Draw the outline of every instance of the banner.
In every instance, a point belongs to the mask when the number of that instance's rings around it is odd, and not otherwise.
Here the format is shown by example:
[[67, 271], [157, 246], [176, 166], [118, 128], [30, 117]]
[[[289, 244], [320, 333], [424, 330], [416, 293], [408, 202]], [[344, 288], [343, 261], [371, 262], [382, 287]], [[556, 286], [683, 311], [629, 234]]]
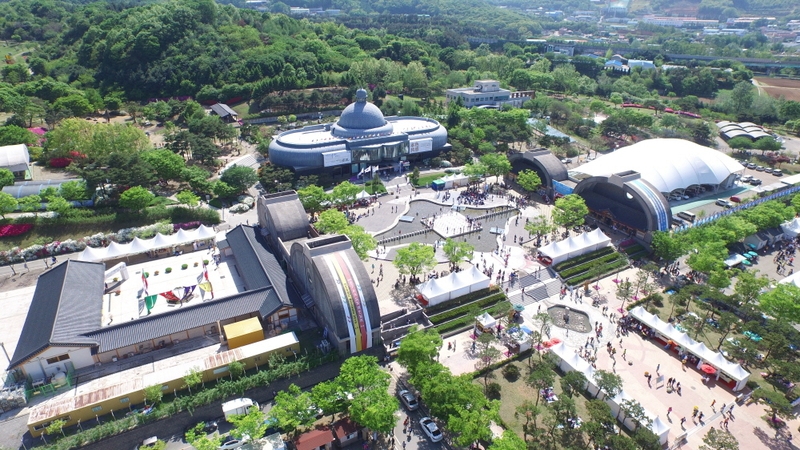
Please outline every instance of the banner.
[[162, 296], [168, 300], [169, 301], [178, 302], [181, 300], [171, 291], [166, 291], [161, 293], [158, 295]]
[[206, 281], [199, 284], [200, 289], [204, 291], [204, 292], [208, 292], [210, 293], [212, 297], [210, 298], [214, 299], [213, 288], [210, 282]]

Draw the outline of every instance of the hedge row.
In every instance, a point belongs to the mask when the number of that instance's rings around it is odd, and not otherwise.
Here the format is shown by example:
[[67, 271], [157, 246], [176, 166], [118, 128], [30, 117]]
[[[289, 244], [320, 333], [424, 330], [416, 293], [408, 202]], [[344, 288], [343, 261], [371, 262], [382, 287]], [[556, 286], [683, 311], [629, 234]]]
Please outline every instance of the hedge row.
[[638, 244], [635, 244], [624, 249], [624, 252], [628, 255], [630, 255], [638, 253], [642, 251], [645, 251], [645, 249], [642, 245]]
[[[462, 329], [471, 327], [475, 322], [475, 318], [470, 316], [464, 316], [441, 324], [433, 328], [440, 334], [443, 334]], [[495, 305], [487, 310], [490, 315], [495, 316], [500, 310], [500, 305]]]
[[596, 266], [612, 262], [617, 259], [625, 259], [618, 253], [615, 252], [613, 253], [568, 269], [560, 272], [559, 275], [563, 278], [568, 278], [573, 276], [587, 271]]
[[563, 262], [559, 263], [554, 266], [554, 269], [559, 272], [569, 268], [592, 260], [604, 255], [614, 252], [614, 248], [612, 246], [608, 246], [601, 249], [579, 256]]
[[437, 325], [459, 316], [463, 315], [476, 308], [482, 309], [495, 304], [504, 299], [505, 299], [505, 294], [501, 292], [489, 296], [475, 302], [464, 305], [438, 314], [429, 317], [429, 319], [433, 324]]
[[603, 265], [603, 273], [595, 274], [590, 271], [577, 275], [564, 281], [565, 283], [571, 286], [578, 285], [590, 280], [596, 276], [600, 278], [628, 265], [627, 259], [618, 259], [610, 264]]
[[449, 311], [456, 306], [463, 305], [488, 296], [492, 294], [492, 292], [499, 292], [499, 288], [495, 286], [479, 290], [458, 298], [454, 300], [426, 308], [426, 313], [430, 316], [432, 316], [445, 311]]
[[183, 411], [193, 412], [196, 408], [236, 395], [240, 395], [249, 389], [268, 385], [277, 380], [294, 376], [337, 358], [336, 352], [332, 352], [327, 355], [321, 356], [304, 356], [295, 361], [279, 359], [279, 364], [270, 363], [276, 367], [267, 369], [262, 368], [255, 373], [247, 374], [236, 380], [220, 379], [214, 386], [196, 391], [191, 394], [185, 393], [169, 402], [164, 402], [157, 405], [152, 413], [147, 416], [140, 414], [123, 418], [119, 420], [106, 421], [96, 426], [62, 438], [42, 448], [46, 450], [68, 450], [81, 447], [129, 430], [139, 425], [156, 421], [173, 415]]

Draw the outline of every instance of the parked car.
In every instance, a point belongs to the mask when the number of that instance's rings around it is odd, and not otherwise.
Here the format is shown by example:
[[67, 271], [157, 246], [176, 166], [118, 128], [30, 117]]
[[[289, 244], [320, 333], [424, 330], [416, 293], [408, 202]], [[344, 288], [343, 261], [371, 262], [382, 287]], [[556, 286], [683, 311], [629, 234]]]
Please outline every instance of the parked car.
[[407, 390], [403, 390], [398, 393], [398, 395], [401, 401], [409, 411], [413, 411], [419, 409], [419, 404], [416, 398], [412, 393]]
[[718, 199], [715, 203], [716, 205], [721, 206], [725, 208], [730, 208], [734, 206], [733, 202], [730, 201], [725, 199]]
[[157, 444], [159, 440], [158, 440], [157, 436], [152, 436], [143, 440], [141, 445], [136, 446], [134, 450], [145, 450], [154, 448]]
[[755, 170], [761, 172], [763, 172], [765, 169], [766, 168], [760, 165], [759, 165], [757, 166], [756, 166]]
[[729, 200], [732, 202], [736, 203], [740, 203], [741, 202], [741, 198], [737, 196], [731, 196]]
[[773, 169], [772, 174], [775, 176], [779, 177], [783, 175], [781, 169]]
[[769, 167], [765, 167], [764, 172], [767, 173], [771, 174], [773, 171], [773, 169]]
[[762, 180], [758, 179], [753, 179], [749, 181], [749, 184], [756, 186], [762, 184]]
[[753, 162], [749, 162], [745, 164], [746, 167], [750, 169], [755, 169], [757, 167], [756, 164], [752, 163]]
[[423, 431], [428, 437], [432, 442], [438, 442], [442, 440], [443, 436], [439, 428], [433, 420], [429, 417], [424, 417], [420, 419], [420, 425]]
[[218, 450], [233, 450], [242, 447], [245, 443], [249, 441], [249, 437], [245, 435], [242, 439], [238, 439], [234, 437], [229, 435], [223, 441], [218, 448]]

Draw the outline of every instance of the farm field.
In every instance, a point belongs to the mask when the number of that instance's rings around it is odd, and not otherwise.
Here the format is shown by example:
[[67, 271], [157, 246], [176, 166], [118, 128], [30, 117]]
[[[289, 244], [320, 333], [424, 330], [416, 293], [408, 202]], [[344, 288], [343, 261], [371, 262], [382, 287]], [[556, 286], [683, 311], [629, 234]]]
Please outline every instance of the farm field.
[[759, 89], [765, 92], [773, 98], [778, 98], [782, 97], [788, 100], [800, 101], [800, 80], [785, 79], [777, 78], [756, 77], [755, 79], [758, 84]]

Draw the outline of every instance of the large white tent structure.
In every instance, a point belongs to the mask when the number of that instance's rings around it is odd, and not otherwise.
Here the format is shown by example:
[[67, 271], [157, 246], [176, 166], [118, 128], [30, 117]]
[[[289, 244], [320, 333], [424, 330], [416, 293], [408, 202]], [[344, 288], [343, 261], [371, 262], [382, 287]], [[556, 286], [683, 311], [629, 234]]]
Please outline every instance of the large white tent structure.
[[190, 231], [183, 230], [171, 235], [165, 235], [158, 233], [154, 238], [146, 239], [135, 238], [132, 242], [125, 244], [120, 244], [112, 241], [107, 247], [101, 248], [86, 247], [78, 257], [79, 260], [95, 262], [107, 260], [131, 255], [144, 253], [153, 250], [177, 246], [194, 242], [205, 241], [210, 240], [215, 238], [216, 234], [212, 228], [202, 225], [198, 228]]
[[649, 139], [617, 150], [605, 156], [578, 167], [573, 171], [592, 176], [603, 176], [624, 171], [636, 171], [662, 193], [669, 193], [677, 189], [682, 190], [695, 185], [707, 185], [729, 187], [735, 180], [732, 174], [743, 171], [744, 167], [734, 159], [723, 153], [683, 139]]
[[418, 290], [430, 307], [482, 289], [488, 288], [490, 283], [490, 278], [484, 274], [474, 266], [470, 266], [470, 268], [457, 272], [452, 273], [444, 277], [431, 279], [423, 283], [416, 286]]
[[672, 341], [685, 351], [692, 354], [698, 358], [697, 368], [704, 364], [708, 364], [717, 369], [716, 378], [721, 379], [725, 382], [734, 381], [733, 391], [738, 391], [744, 388], [751, 374], [743, 369], [739, 364], [728, 361], [723, 355], [706, 347], [704, 343], [695, 341], [673, 326], [646, 311], [643, 307], [639, 306], [630, 310], [630, 316], [653, 329], [664, 342]]
[[568, 239], [551, 243], [539, 249], [540, 254], [550, 257], [553, 265], [554, 264], [588, 253], [610, 245], [612, 240], [607, 236], [598, 228], [590, 232], [585, 232], [580, 235], [568, 238]]
[[26, 144], [17, 144], [17, 145], [0, 146], [0, 168], [5, 168], [12, 172], [23, 172], [29, 169], [30, 161], [30, 157], [29, 150]]

